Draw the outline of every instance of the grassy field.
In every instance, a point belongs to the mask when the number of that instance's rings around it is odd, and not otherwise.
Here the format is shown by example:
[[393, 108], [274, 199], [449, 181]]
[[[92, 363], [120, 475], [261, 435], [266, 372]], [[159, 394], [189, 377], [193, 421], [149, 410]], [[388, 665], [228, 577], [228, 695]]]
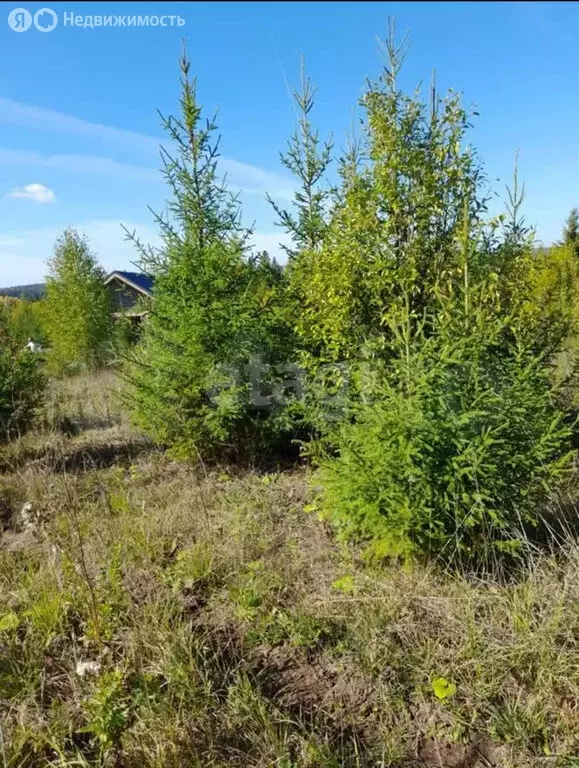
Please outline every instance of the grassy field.
[[540, 555], [520, 573], [503, 579], [445, 572], [440, 566], [381, 567], [366, 561], [359, 550], [338, 544], [330, 529], [309, 510], [308, 468], [270, 474], [227, 468], [196, 468], [170, 460], [130, 427], [119, 404], [119, 382], [112, 373], [53, 382], [39, 430], [0, 449], [0, 766], [114, 766], [118, 767], [219, 766], [299, 768], [354, 766], [471, 768], [579, 765], [579, 549], [569, 542], [561, 553]]

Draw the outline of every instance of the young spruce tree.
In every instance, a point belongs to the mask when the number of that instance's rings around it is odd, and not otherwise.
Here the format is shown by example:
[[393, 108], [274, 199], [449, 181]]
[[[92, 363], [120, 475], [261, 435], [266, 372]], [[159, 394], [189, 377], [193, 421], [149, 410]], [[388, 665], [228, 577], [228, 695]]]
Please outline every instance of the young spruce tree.
[[470, 120], [456, 93], [440, 100], [433, 83], [430, 104], [425, 104], [418, 93], [407, 95], [399, 88], [398, 77], [404, 57], [404, 45], [395, 45], [393, 27], [388, 44], [389, 60], [379, 81], [370, 83], [361, 103], [365, 116], [360, 144], [360, 162], [342, 163], [342, 186], [332, 207], [321, 248], [305, 253], [297, 279], [303, 299], [298, 325], [299, 336], [308, 354], [307, 367], [314, 370], [319, 363], [343, 362], [356, 358], [369, 341], [388, 343], [387, 316], [393, 305], [408, 300], [410, 312], [418, 318], [432, 300], [434, 287], [444, 281], [456, 266], [456, 245], [466, 204], [474, 221], [484, 212], [486, 200], [478, 194], [483, 180], [477, 157], [463, 142]]
[[284, 322], [279, 312], [279, 271], [266, 257], [249, 258], [246, 242], [250, 233], [240, 224], [240, 206], [218, 177], [217, 167], [219, 142], [215, 137], [215, 119], [204, 120], [196, 96], [196, 83], [189, 77], [189, 61], [184, 54], [181, 60], [181, 116], [164, 118], [163, 123], [177, 150], [174, 156], [163, 150], [163, 174], [172, 194], [167, 216], [158, 216], [163, 244], [155, 253], [139, 244], [144, 267], [155, 276], [154, 303], [127, 375], [132, 384], [129, 397], [135, 419], [157, 442], [169, 446], [176, 455], [199, 458], [214, 455], [248, 455], [254, 451], [269, 427], [270, 398], [262, 380], [269, 375], [269, 366], [284, 363]]
[[301, 78], [301, 89], [295, 91], [293, 96], [298, 115], [298, 126], [289, 140], [287, 148], [280, 156], [282, 164], [295, 175], [299, 186], [295, 193], [293, 204], [294, 211], [283, 208], [268, 196], [269, 201], [278, 216], [278, 222], [292, 238], [292, 245], [286, 249], [290, 258], [290, 268], [303, 252], [318, 250], [321, 244], [327, 227], [327, 211], [330, 194], [328, 189], [324, 187], [325, 175], [331, 162], [332, 144], [331, 140], [323, 142], [311, 122], [311, 115], [315, 102], [315, 90], [305, 72], [305, 67], [302, 61]]

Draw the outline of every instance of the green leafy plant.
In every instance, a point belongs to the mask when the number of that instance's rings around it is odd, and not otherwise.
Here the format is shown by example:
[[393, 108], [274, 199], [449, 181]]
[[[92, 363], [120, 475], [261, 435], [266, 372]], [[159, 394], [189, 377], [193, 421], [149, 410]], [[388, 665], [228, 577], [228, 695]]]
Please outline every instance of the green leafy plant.
[[573, 208], [570, 212], [564, 227], [562, 243], [570, 249], [574, 257], [579, 257], [579, 211], [577, 208]]
[[1, 614], [0, 617], [0, 633], [10, 632], [18, 628], [20, 624], [20, 620], [17, 614], [11, 611]]
[[95, 368], [103, 364], [110, 356], [113, 331], [110, 297], [103, 282], [104, 273], [90, 249], [87, 240], [73, 229], [67, 229], [57, 240], [49, 266], [43, 314], [46, 332], [50, 346], [48, 360], [53, 369], [59, 372], [70, 372], [82, 367]]
[[332, 587], [337, 590], [344, 593], [350, 593], [354, 591], [355, 587], [354, 581], [351, 575], [347, 574], [338, 578], [333, 582]]
[[443, 677], [436, 677], [432, 683], [432, 690], [437, 699], [442, 701], [454, 695], [457, 690], [456, 684]]
[[317, 248], [303, 249], [290, 273], [292, 288], [301, 299], [296, 328], [303, 348], [303, 362], [309, 372], [314, 374], [320, 365], [355, 360], [370, 337], [388, 342], [388, 315], [408, 299], [411, 312], [417, 315], [434, 304], [434, 289], [445, 282], [456, 263], [456, 243], [466, 211], [474, 222], [485, 212], [486, 198], [478, 193], [485, 179], [475, 153], [463, 143], [471, 119], [454, 92], [441, 99], [433, 82], [430, 104], [425, 103], [418, 92], [407, 96], [399, 87], [398, 79], [404, 56], [404, 45], [396, 45], [393, 27], [387, 45], [389, 61], [379, 81], [370, 84], [361, 102], [363, 112], [362, 135], [340, 161], [340, 183], [326, 208], [327, 225]]
[[[523, 193], [515, 174], [505, 217], [486, 221], [486, 199], [479, 194], [483, 176], [472, 150], [462, 147], [469, 121], [455, 94], [440, 102], [433, 88], [430, 109], [417, 95], [406, 97], [396, 85], [402, 54], [391, 38], [388, 44], [389, 64], [380, 83], [371, 86], [363, 101], [367, 111], [366, 167], [346, 178], [323, 243], [300, 278], [311, 297], [303, 312], [300, 328], [312, 387], [313, 411], [322, 439], [308, 449], [321, 468], [314, 481], [321, 487], [318, 505], [344, 535], [371, 542], [372, 551], [381, 556], [409, 557], [431, 552], [446, 558], [493, 558], [497, 551], [517, 553], [525, 536], [524, 526], [535, 527], [546, 500], [565, 478], [570, 465], [570, 429], [552, 383], [552, 357], [570, 330], [571, 314], [546, 296], [549, 310], [541, 313], [531, 310], [537, 286], [537, 260], [521, 212]], [[328, 376], [327, 363], [344, 364], [344, 370]], [[324, 401], [324, 391], [340, 407], [332, 411]]]
[[86, 731], [94, 735], [101, 748], [106, 749], [119, 744], [121, 736], [127, 724], [130, 714], [130, 701], [123, 673], [119, 670], [105, 671], [98, 679], [94, 690], [85, 705], [87, 720]]

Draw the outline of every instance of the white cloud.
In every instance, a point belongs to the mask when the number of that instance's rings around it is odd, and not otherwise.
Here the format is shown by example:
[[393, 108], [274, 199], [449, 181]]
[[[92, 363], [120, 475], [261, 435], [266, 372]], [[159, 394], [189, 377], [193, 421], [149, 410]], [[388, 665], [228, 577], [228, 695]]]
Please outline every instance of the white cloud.
[[290, 201], [294, 198], [295, 186], [292, 180], [273, 172], [228, 158], [220, 158], [219, 165], [220, 170], [225, 173], [232, 189], [255, 195], [264, 195], [268, 192], [271, 197], [279, 200]]
[[[109, 158], [90, 155], [53, 155], [45, 156], [38, 153], [0, 149], [0, 160], [3, 155], [7, 162], [19, 162], [66, 169], [73, 171], [119, 175], [146, 180], [159, 179], [159, 146], [168, 142], [153, 136], [88, 121], [53, 110], [24, 104], [9, 98], [0, 98], [0, 123], [63, 135], [78, 136], [108, 144], [118, 149], [142, 152], [148, 166], [128, 165]], [[293, 199], [294, 187], [293, 180], [287, 176], [230, 158], [221, 157], [218, 164], [220, 172], [227, 174], [229, 184], [232, 190], [262, 196], [268, 193], [274, 198], [287, 201]]]
[[24, 238], [22, 236], [14, 235], [10, 236], [0, 236], [0, 253], [5, 250], [10, 248], [19, 247], [25, 242]]
[[53, 190], [41, 184], [33, 183], [23, 186], [25, 187], [16, 187], [9, 193], [9, 197], [28, 199], [40, 203], [49, 203], [54, 202], [56, 198]]
[[[162, 181], [160, 170], [157, 168], [120, 162], [112, 158], [85, 154], [64, 154], [44, 155], [38, 152], [0, 148], [0, 164], [17, 166], [46, 167], [73, 173], [86, 173], [153, 183]], [[277, 200], [291, 201], [295, 192], [291, 181], [275, 173], [227, 158], [219, 158], [219, 173], [226, 175], [229, 186], [233, 192], [240, 192], [254, 196], [264, 196], [268, 193]]]
[[151, 152], [158, 152], [160, 139], [140, 133], [88, 121], [50, 109], [24, 104], [9, 98], [0, 98], [0, 123], [9, 124], [19, 127], [36, 129], [61, 135], [75, 135], [103, 141], [111, 142], [118, 146], [124, 146]]
[[44, 155], [37, 152], [16, 150], [0, 148], [0, 164], [5, 165], [10, 164], [20, 166], [46, 167], [69, 172], [94, 174], [140, 181], [158, 182], [161, 178], [158, 169], [119, 162], [111, 158], [80, 154], [66, 154]]
[[[65, 136], [84, 138], [92, 151], [97, 143], [104, 149], [103, 156], [95, 154], [44, 154], [40, 152], [6, 148], [0, 149], [0, 165], [7, 165], [52, 168], [59, 171], [149, 182], [160, 181], [158, 148], [162, 140], [153, 136], [87, 121], [53, 110], [22, 104], [12, 99], [0, 98], [0, 123]], [[64, 230], [62, 226], [14, 231], [0, 231], [0, 272], [3, 285], [42, 281], [46, 270], [46, 261], [51, 254], [56, 238]], [[85, 234], [103, 266], [108, 270], [133, 267], [138, 255], [133, 245], [125, 239], [120, 220], [96, 219], [81, 220], [77, 219], [62, 224], [69, 224]], [[228, 187], [247, 196], [265, 198], [266, 192], [279, 200], [288, 201], [293, 197], [294, 189], [292, 178], [230, 158], [220, 157], [219, 172], [227, 175]], [[255, 250], [266, 250], [280, 261], [285, 261], [285, 254], [279, 244], [288, 240], [281, 230], [277, 232], [258, 232], [251, 237]], [[141, 240], [154, 246], [159, 242], [153, 223], [124, 221], [129, 231], [135, 230]], [[127, 163], [124, 159], [138, 152], [138, 164]], [[15, 193], [30, 195], [30, 186]], [[121, 156], [122, 160], [115, 159], [108, 154]]]

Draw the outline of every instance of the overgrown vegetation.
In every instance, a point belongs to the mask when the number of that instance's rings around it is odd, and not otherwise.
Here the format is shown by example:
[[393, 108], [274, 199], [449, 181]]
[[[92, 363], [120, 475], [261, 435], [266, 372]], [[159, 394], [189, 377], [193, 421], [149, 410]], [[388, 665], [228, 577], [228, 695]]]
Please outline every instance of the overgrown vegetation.
[[177, 149], [177, 158], [164, 154], [164, 174], [173, 195], [169, 219], [159, 218], [164, 244], [159, 253], [140, 248], [146, 267], [156, 275], [155, 304], [128, 374], [136, 422], [175, 454], [205, 460], [220, 456], [253, 456], [307, 436], [305, 451], [320, 466], [318, 506], [345, 534], [369, 541], [376, 552], [406, 557], [440, 551], [470, 558], [519, 551], [521, 526], [537, 526], [545, 503], [566, 479], [571, 462], [571, 428], [562, 393], [567, 382], [553, 374], [553, 359], [564, 351], [575, 330], [576, 269], [570, 243], [545, 253], [537, 250], [521, 214], [523, 194], [516, 173], [504, 216], [487, 216], [488, 191], [481, 163], [466, 141], [471, 119], [456, 93], [440, 98], [433, 82], [428, 104], [419, 91], [407, 96], [398, 85], [405, 45], [397, 46], [392, 32], [387, 44], [389, 60], [379, 81], [369, 84], [361, 103], [365, 115], [360, 135], [339, 162], [339, 184], [329, 189], [324, 177], [332, 159], [332, 143], [322, 141], [312, 125], [314, 90], [304, 74], [296, 100], [300, 122], [281, 161], [298, 177], [294, 211], [273, 204], [281, 224], [294, 239], [285, 276], [261, 269], [247, 252], [238, 203], [217, 180], [218, 146], [212, 142], [213, 120], [204, 127], [186, 57], [182, 61], [182, 117], [164, 121]]
[[[239, 202], [219, 180], [214, 120], [204, 121], [186, 55], [181, 58], [181, 116], [163, 120], [175, 151], [163, 151], [163, 173], [171, 194], [167, 216], [158, 216], [163, 245], [156, 251], [136, 240], [144, 269], [154, 277], [154, 297], [137, 338], [120, 343], [124, 325], [114, 325], [101, 269], [83, 237], [68, 229], [56, 245], [45, 303], [3, 302], [0, 322], [0, 763], [7, 768], [48, 766], [362, 768], [512, 768], [578, 765], [579, 637], [575, 443], [578, 279], [576, 210], [570, 214], [561, 244], [539, 249], [521, 214], [524, 195], [516, 171], [503, 216], [490, 218], [483, 165], [466, 142], [471, 119], [458, 96], [401, 92], [399, 74], [405, 51], [390, 35], [387, 67], [363, 96], [361, 131], [338, 160], [338, 176], [328, 183], [335, 151], [313, 127], [315, 91], [305, 73], [296, 99], [298, 126], [281, 158], [298, 182], [293, 209], [271, 200], [281, 224], [292, 237], [286, 268], [251, 250]], [[44, 330], [51, 346], [45, 358], [22, 349], [27, 338]]]
[[562, 244], [571, 250], [575, 257], [579, 257], [579, 211], [577, 208], [573, 208], [570, 213], [564, 228]]

